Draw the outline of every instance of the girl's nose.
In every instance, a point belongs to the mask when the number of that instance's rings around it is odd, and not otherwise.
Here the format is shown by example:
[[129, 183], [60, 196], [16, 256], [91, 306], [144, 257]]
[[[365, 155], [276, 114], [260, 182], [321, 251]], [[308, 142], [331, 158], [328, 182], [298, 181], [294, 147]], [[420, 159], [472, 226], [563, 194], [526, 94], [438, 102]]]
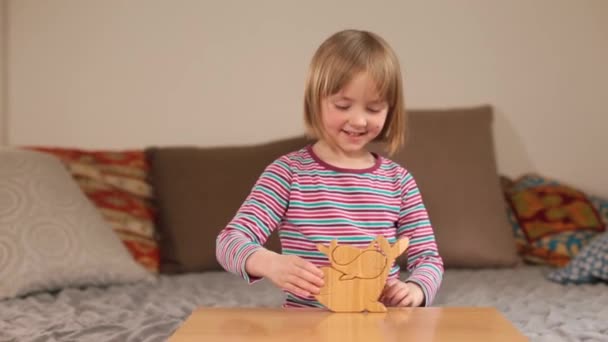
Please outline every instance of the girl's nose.
[[365, 118], [365, 116], [360, 113], [353, 113], [353, 114], [349, 121], [350, 125], [354, 127], [355, 128], [364, 128], [367, 126], [367, 122]]

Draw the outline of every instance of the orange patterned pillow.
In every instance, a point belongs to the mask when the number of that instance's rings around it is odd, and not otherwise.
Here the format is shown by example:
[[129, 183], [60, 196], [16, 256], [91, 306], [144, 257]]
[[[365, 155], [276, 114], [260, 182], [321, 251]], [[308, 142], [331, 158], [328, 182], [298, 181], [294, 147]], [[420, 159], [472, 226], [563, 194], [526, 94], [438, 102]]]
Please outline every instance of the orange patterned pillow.
[[154, 273], [158, 273], [159, 263], [159, 252], [156, 239], [155, 220], [155, 212], [151, 203], [152, 191], [148, 179], [149, 166], [142, 150], [116, 151], [97, 151], [49, 147], [29, 147], [31, 149], [52, 154], [59, 158], [66, 166], [85, 194], [95, 205], [123, 242], [135, 260]]
[[526, 174], [514, 181], [502, 177], [503, 187], [508, 205], [507, 210], [509, 219], [512, 224], [518, 250], [525, 260], [531, 263], [545, 264], [561, 267], [566, 265], [584, 247], [597, 235], [606, 230], [608, 214], [608, 201], [603, 200], [586, 194], [572, 187], [545, 177], [533, 174]]

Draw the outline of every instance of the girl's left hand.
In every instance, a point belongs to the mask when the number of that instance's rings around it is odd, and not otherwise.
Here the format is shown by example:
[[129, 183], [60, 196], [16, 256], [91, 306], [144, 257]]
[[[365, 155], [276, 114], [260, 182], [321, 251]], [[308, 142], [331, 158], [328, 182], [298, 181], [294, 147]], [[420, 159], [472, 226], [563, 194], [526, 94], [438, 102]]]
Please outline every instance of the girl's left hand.
[[421, 288], [417, 284], [410, 282], [404, 282], [394, 279], [388, 281], [379, 300], [387, 306], [396, 307], [419, 307], [424, 301], [424, 294]]

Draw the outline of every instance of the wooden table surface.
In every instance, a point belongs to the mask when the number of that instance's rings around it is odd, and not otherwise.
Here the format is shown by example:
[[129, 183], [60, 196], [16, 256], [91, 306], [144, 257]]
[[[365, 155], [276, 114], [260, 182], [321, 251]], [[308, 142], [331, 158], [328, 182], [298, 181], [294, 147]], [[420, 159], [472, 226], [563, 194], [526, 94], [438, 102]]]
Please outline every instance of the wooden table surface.
[[323, 310], [309, 309], [249, 308], [201, 308], [193, 312], [183, 325], [169, 339], [173, 342], [210, 341], [313, 341], [317, 342], [324, 341], [432, 341], [470, 342], [479, 341], [504, 341], [515, 342], [528, 340], [499, 312], [493, 308], [443, 307], [445, 308], [389, 308], [388, 313], [333, 313]]

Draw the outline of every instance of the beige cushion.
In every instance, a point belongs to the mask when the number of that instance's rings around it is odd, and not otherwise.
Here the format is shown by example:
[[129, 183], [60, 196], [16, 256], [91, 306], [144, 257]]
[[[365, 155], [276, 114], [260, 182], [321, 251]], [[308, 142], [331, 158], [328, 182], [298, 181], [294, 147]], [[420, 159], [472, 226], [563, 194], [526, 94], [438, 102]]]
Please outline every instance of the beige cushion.
[[446, 267], [493, 267], [512, 266], [518, 262], [514, 238], [507, 216], [495, 160], [492, 130], [492, 108], [487, 106], [483, 107], [441, 110], [411, 111], [409, 137], [406, 147], [392, 158], [411, 172], [417, 181], [435, 231], [439, 252], [443, 258]]
[[59, 160], [52, 156], [37, 152], [3, 148], [0, 152], [0, 300], [39, 291], [62, 289], [66, 287], [93, 285], [109, 285], [153, 279], [148, 272], [136, 263], [113, 231], [103, 220], [100, 214], [88, 200]]

